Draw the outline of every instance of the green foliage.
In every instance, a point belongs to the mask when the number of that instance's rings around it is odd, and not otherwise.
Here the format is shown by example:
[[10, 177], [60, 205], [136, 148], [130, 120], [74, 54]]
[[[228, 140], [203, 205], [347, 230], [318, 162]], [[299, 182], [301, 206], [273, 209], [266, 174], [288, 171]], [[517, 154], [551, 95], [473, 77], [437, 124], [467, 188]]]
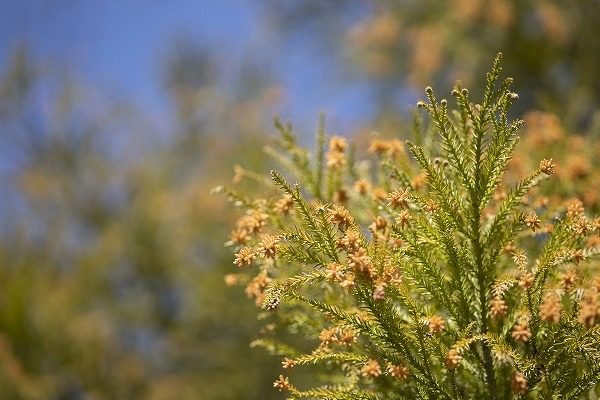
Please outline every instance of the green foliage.
[[[261, 315], [269, 328], [260, 342], [276, 354], [287, 357], [282, 364], [287, 372], [312, 367], [311, 389], [301, 389], [281, 374], [274, 387], [288, 391], [290, 398], [349, 399], [580, 398], [596, 390], [600, 361], [600, 282], [594, 258], [600, 251], [592, 237], [600, 233], [599, 220], [587, 217], [580, 202], [549, 208], [532, 200], [543, 180], [554, 174], [553, 160], [542, 160], [536, 171], [513, 183], [507, 173], [522, 121], [509, 119], [510, 106], [519, 97], [510, 90], [512, 79], [501, 79], [501, 58], [499, 54], [486, 78], [482, 101], [474, 104], [467, 90], [457, 85], [452, 92], [457, 110], [450, 111], [447, 99], [438, 100], [430, 87], [426, 89], [427, 101], [417, 103], [430, 117], [426, 131], [420, 122], [414, 124], [414, 142], [407, 141], [408, 153], [404, 153], [402, 141], [374, 138], [368, 151], [375, 156], [356, 162], [344, 138], [332, 137], [326, 150], [323, 122], [320, 123], [315, 157], [297, 145], [290, 125], [276, 124], [281, 133], [280, 152], [270, 148], [298, 184], [290, 184], [285, 175], [273, 170], [265, 198], [246, 203], [249, 212], [239, 221], [231, 242], [237, 248], [236, 265], [260, 271], [245, 291], [268, 311]], [[268, 332], [286, 328], [298, 349], [278, 343]]]

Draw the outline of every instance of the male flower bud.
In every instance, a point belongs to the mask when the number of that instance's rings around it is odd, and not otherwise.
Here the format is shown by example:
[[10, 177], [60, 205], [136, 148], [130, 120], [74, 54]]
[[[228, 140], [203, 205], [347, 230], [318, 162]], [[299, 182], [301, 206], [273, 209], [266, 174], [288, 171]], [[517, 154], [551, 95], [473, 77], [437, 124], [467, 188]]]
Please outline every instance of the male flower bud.
[[333, 327], [331, 328], [327, 328], [322, 330], [319, 335], [319, 339], [321, 342], [321, 346], [327, 346], [330, 344], [338, 341], [337, 333], [337, 329]]
[[428, 319], [429, 331], [432, 334], [437, 334], [443, 331], [445, 327], [445, 323], [443, 319], [439, 316], [437, 315], [433, 315], [435, 316], [432, 316]]
[[600, 319], [600, 293], [597, 291], [589, 290], [585, 292], [580, 305], [578, 320], [584, 325], [588, 328], [590, 328], [596, 324]]
[[524, 224], [534, 232], [537, 230], [535, 229], [540, 229], [541, 227], [541, 221], [538, 216], [534, 213], [528, 213], [524, 218]]
[[361, 374], [363, 377], [367, 377], [374, 378], [378, 377], [382, 372], [381, 368], [379, 364], [376, 360], [370, 359], [361, 369]]
[[540, 306], [539, 313], [541, 320], [546, 321], [552, 323], [558, 323], [560, 319], [560, 315], [561, 307], [559, 296], [552, 294], [546, 296]]
[[553, 161], [551, 157], [551, 159], [545, 159], [541, 160], [539, 167], [539, 170], [543, 173], [547, 175], [553, 175], [555, 172], [555, 166], [552, 161]]
[[534, 282], [534, 276], [529, 272], [524, 272], [520, 277], [519, 282], [519, 286], [524, 289], [528, 289], [531, 288]]
[[389, 375], [399, 380], [404, 380], [409, 376], [410, 372], [410, 371], [406, 366], [400, 365], [388, 364], [388, 366], [387, 371]]
[[567, 217], [573, 218], [574, 217], [579, 216], [583, 214], [585, 210], [584, 209], [583, 203], [578, 199], [573, 199], [566, 204], [566, 209]]
[[457, 349], [450, 349], [445, 359], [445, 364], [448, 369], [455, 369], [459, 365], [462, 360], [462, 357]]
[[388, 206], [394, 208], [406, 208], [408, 205], [409, 196], [409, 192], [405, 189], [401, 189], [393, 192], [388, 195], [388, 201], [389, 199]]
[[585, 257], [583, 250], [579, 249], [575, 250], [571, 250], [569, 254], [571, 259], [575, 264], [579, 264], [579, 262], [583, 260]]
[[367, 180], [361, 179], [360, 179], [356, 181], [354, 185], [354, 189], [361, 195], [366, 195], [370, 189], [370, 184]]
[[350, 225], [354, 222], [354, 220], [349, 211], [343, 206], [335, 205], [329, 212], [329, 220], [333, 223], [338, 226], [341, 231], [345, 231], [348, 227]]
[[288, 215], [293, 208], [293, 197], [290, 195], [284, 195], [283, 197], [276, 201], [274, 206], [274, 210], [277, 214], [284, 215]]
[[278, 242], [279, 244], [279, 237], [272, 235], [264, 235], [261, 241], [258, 246], [258, 252], [266, 258], [271, 258], [271, 259], [275, 258]]
[[531, 338], [531, 333], [527, 319], [523, 318], [514, 326], [511, 335], [515, 341], [522, 342], [526, 342]]
[[561, 287], [567, 292], [569, 292], [574, 289], [575, 286], [579, 277], [577, 272], [575, 269], [571, 268], [566, 271], [562, 274], [560, 276]]
[[497, 296], [491, 300], [490, 307], [490, 311], [492, 318], [496, 319], [500, 319], [504, 316], [505, 316], [508, 308], [505, 302], [501, 297]]
[[283, 375], [280, 375], [278, 379], [273, 383], [273, 387], [279, 390], [280, 392], [286, 390], [286, 391], [290, 389], [291, 385], [290, 385], [288, 377], [284, 377]]
[[252, 264], [256, 257], [256, 253], [254, 249], [248, 247], [244, 247], [236, 254], [234, 262], [237, 266], [241, 268], [241, 267]]
[[283, 362], [282, 360], [282, 368], [287, 369], [291, 369], [294, 367], [295, 363], [295, 361], [291, 359], [287, 358], [285, 358]]
[[518, 372], [515, 372], [512, 377], [511, 382], [511, 389], [513, 393], [518, 395], [526, 393], [528, 389], [528, 384], [526, 379], [524, 375]]

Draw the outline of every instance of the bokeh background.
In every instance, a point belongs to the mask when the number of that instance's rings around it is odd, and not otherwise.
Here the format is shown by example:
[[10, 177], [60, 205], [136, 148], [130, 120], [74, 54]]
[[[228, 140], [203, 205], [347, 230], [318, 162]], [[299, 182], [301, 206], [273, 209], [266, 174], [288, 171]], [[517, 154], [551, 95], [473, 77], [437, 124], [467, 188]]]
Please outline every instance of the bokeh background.
[[0, 0], [0, 399], [181, 399], [281, 399], [271, 383], [279, 373], [279, 360], [249, 346], [259, 330], [254, 303], [246, 299], [242, 288], [225, 286], [224, 275], [234, 271], [231, 252], [224, 247], [235, 213], [223, 197], [210, 195], [211, 187], [231, 182], [237, 163], [255, 171], [266, 172], [273, 162], [261, 151], [273, 133], [272, 120], [276, 115], [293, 122], [302, 142], [311, 143], [319, 111], [326, 111], [328, 132], [361, 138], [375, 130], [385, 137], [406, 137], [415, 103], [428, 83], [445, 94], [458, 78], [476, 93], [497, 50], [504, 52], [506, 72], [515, 78], [520, 98], [515, 114], [528, 122], [512, 171], [519, 174], [549, 155], [559, 162], [559, 179], [549, 195], [565, 198], [578, 197], [593, 209], [598, 209], [598, 171], [600, 123], [600, 0], [329, 0], [184, 0], [169, 2], [150, 0]]

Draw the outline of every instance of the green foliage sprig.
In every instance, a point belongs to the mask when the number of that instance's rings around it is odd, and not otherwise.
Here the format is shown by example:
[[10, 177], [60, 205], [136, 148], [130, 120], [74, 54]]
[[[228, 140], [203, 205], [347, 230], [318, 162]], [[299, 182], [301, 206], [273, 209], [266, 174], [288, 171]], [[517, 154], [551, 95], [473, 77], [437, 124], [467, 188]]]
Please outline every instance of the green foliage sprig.
[[501, 55], [497, 56], [487, 77], [482, 103], [473, 103], [467, 90], [458, 86], [452, 91], [458, 109], [450, 111], [447, 99], [439, 100], [428, 86], [425, 100], [417, 104], [429, 114], [429, 128], [424, 132], [420, 122], [413, 125], [420, 144], [400, 141], [374, 138], [368, 151], [375, 155], [368, 161], [355, 161], [346, 139], [333, 136], [326, 149], [324, 122], [320, 122], [315, 158], [297, 145], [291, 126], [277, 123], [284, 153], [269, 149], [301, 183], [292, 185], [281, 172], [272, 171], [270, 193], [283, 193], [279, 199], [237, 202], [249, 209], [236, 226], [230, 242], [238, 248], [235, 263], [241, 268], [258, 268], [259, 272], [248, 284], [245, 291], [269, 312], [263, 316], [272, 328], [279, 325], [304, 340], [297, 350], [264, 338], [256, 342], [287, 358], [282, 363], [286, 371], [306, 365], [320, 365], [313, 380], [325, 385], [305, 390], [295, 387], [283, 373], [273, 386], [289, 392], [290, 398], [359, 399], [576, 398], [595, 390], [600, 370], [600, 282], [594, 257], [600, 253], [600, 248], [589, 245], [588, 238], [600, 233], [600, 220], [587, 217], [581, 203], [573, 202], [553, 211], [532, 201], [537, 185], [555, 173], [552, 160], [541, 160], [539, 168], [517, 183], [503, 180], [517, 142], [522, 121], [509, 119], [510, 106], [519, 97], [509, 90], [513, 79], [501, 79]]

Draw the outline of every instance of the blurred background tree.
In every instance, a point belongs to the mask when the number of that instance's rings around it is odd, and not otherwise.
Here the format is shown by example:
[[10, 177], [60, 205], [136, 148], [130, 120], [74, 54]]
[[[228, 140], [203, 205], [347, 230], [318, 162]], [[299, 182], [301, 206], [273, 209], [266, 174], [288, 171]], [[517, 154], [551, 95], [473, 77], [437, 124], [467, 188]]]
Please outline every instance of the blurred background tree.
[[[165, 142], [146, 134], [147, 122], [131, 107], [120, 104], [97, 104], [86, 99], [83, 89], [39, 71], [29, 60], [24, 48], [16, 50], [2, 78], [2, 115], [3, 151], [15, 159], [4, 180], [12, 188], [14, 214], [5, 209], [0, 247], [0, 292], [1, 384], [3, 398], [118, 399], [144, 398], [155, 399], [237, 398], [264, 399], [274, 395], [269, 388], [275, 361], [248, 347], [257, 327], [252, 304], [243, 300], [243, 294], [226, 286], [223, 277], [230, 270], [231, 258], [222, 251], [229, 221], [222, 201], [208, 194], [211, 187], [230, 179], [231, 167], [243, 153], [246, 164], [262, 167], [260, 129], [266, 124], [261, 119], [276, 98], [272, 89], [256, 86], [251, 105], [226, 95], [209, 77], [199, 80], [185, 72], [204, 69], [208, 60], [192, 49], [174, 56], [165, 80], [177, 113], [179, 130]], [[36, 88], [51, 83], [56, 87], [51, 110], [45, 115], [31, 115]]]
[[[364, 135], [375, 128], [384, 136], [405, 135], [412, 107], [428, 83], [446, 90], [459, 78], [473, 88], [495, 53], [503, 50], [508, 74], [514, 76], [521, 99], [519, 113], [526, 115], [525, 158], [513, 161], [515, 172], [550, 155], [559, 160], [559, 184], [549, 196], [582, 198], [588, 206], [598, 206], [597, 181], [600, 85], [595, 73], [600, 65], [600, 8], [595, 0], [569, 1], [441, 1], [265, 0], [254, 3], [239, 1], [217, 5], [182, 3], [163, 10], [139, 1], [95, 3], [61, 2], [26, 2], [6, 8], [0, 42], [0, 162], [2, 206], [0, 212], [0, 394], [6, 399], [283, 399], [271, 386], [279, 371], [279, 361], [248, 345], [259, 329], [254, 306], [239, 288], [226, 286], [222, 276], [234, 270], [230, 253], [224, 249], [233, 216], [221, 197], [209, 196], [210, 188], [230, 181], [237, 163], [251, 170], [268, 170], [270, 162], [262, 153], [275, 113], [297, 122], [305, 140], [311, 140], [318, 109], [325, 108], [333, 122], [327, 126], [345, 135]], [[67, 42], [78, 33], [85, 53], [109, 44], [109, 53], [98, 52], [85, 63], [52, 42]], [[116, 96], [113, 87], [87, 75], [114, 67], [127, 73], [105, 76], [130, 96]], [[148, 26], [170, 20], [182, 21], [182, 32], [148, 31]], [[98, 18], [107, 28], [91, 35], [85, 26]], [[127, 16], [113, 30], [116, 17], [135, 11], [136, 24]], [[72, 20], [83, 21], [73, 34]], [[158, 35], [164, 47], [151, 46]], [[149, 57], [139, 55], [146, 46]], [[199, 29], [188, 34], [189, 25]]]
[[304, 1], [291, 3], [279, 0], [265, 0], [278, 26], [292, 36], [316, 30], [331, 40], [315, 41], [317, 45], [340, 58], [353, 72], [347, 73], [351, 80], [361, 76], [377, 89], [378, 105], [384, 111], [397, 104], [397, 97], [408, 90], [419, 95], [426, 84], [448, 89], [459, 79], [468, 87], [481, 87], [487, 66], [496, 52], [503, 51], [506, 73], [515, 78], [521, 97], [518, 107], [520, 112], [537, 107], [558, 114], [568, 126], [578, 128], [587, 127], [600, 102], [600, 81], [595, 77], [600, 60], [600, 39], [597, 22], [600, 18], [600, 8], [595, 0], [571, 1], [543, 0], [453, 0], [400, 1], [376, 0], [367, 3], [351, 0], [342, 0], [334, 2]]

